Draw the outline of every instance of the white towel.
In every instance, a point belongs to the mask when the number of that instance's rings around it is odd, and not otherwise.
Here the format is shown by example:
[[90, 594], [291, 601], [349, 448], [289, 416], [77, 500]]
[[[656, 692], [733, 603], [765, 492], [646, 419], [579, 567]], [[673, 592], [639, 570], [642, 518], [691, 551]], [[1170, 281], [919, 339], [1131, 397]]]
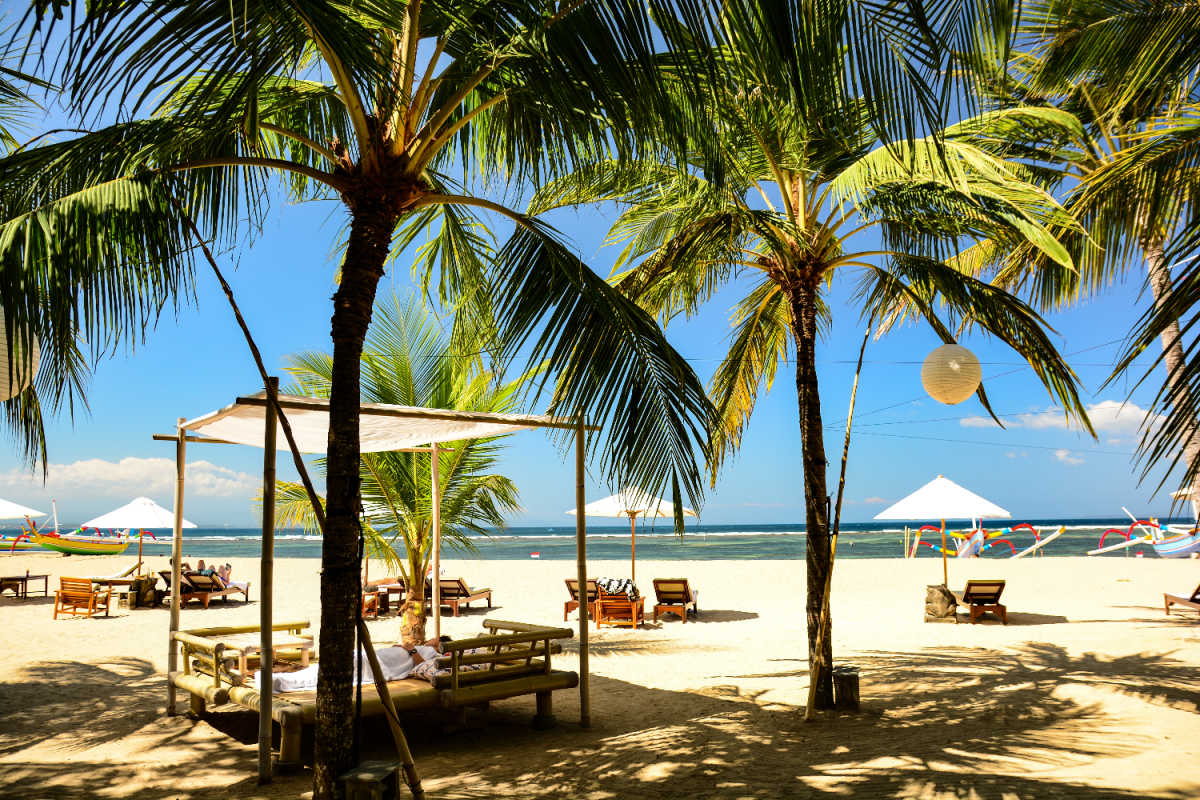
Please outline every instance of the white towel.
[[[376, 654], [386, 682], [405, 678], [413, 671], [414, 663], [406, 648], [399, 646], [392, 646], [377, 649]], [[278, 693], [315, 690], [317, 684], [318, 666], [315, 664], [297, 671], [282, 673], [273, 673], [272, 678], [273, 691]], [[440, 655], [433, 647], [419, 645], [416, 649], [424, 660], [431, 661]], [[369, 661], [364, 659], [362, 665], [362, 683], [368, 685], [373, 683], [374, 679]], [[255, 672], [253, 682], [255, 687], [261, 689], [260, 673]], [[360, 659], [364, 655], [360, 649]]]

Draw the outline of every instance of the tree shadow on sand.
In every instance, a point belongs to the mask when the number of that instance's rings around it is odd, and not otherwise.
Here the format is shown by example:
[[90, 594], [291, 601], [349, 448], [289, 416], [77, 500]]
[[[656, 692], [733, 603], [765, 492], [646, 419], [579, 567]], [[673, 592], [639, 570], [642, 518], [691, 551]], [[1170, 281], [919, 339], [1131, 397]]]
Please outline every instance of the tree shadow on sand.
[[[1072, 783], [1037, 773], [1089, 763], [1099, 754], [1112, 754], [1138, 745], [1110, 714], [1055, 690], [1065, 683], [1097, 685], [1161, 704], [1195, 708], [1200, 669], [1163, 655], [1144, 654], [1110, 659], [1089, 655], [1073, 657], [1057, 646], [1037, 644], [1012, 652], [965, 648], [917, 653], [870, 652], [853, 659], [862, 669], [865, 711], [805, 725], [801, 709], [770, 700], [768, 689], [742, 690], [733, 681], [767, 677], [795, 681], [805, 671], [790, 668], [752, 675], [713, 675], [713, 681], [729, 681], [692, 692], [671, 692], [593, 676], [593, 729], [587, 731], [568, 725], [551, 734], [529, 732], [520, 719], [496, 722], [466, 738], [416, 743], [420, 764], [438, 798], [470, 798], [495, 796], [684, 797], [927, 797], [1002, 800], [1049, 798], [1132, 800], [1147, 794]], [[521, 770], [513, 771], [512, 746], [529, 743], [534, 736], [544, 745], [522, 750]], [[1191, 795], [1183, 789], [1154, 796], [1181, 799]]]

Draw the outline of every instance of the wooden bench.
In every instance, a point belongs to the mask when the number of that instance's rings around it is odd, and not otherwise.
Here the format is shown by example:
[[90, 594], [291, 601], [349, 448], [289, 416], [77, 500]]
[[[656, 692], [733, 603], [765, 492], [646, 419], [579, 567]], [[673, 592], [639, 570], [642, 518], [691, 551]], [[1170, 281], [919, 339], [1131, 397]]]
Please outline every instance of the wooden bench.
[[1172, 605], [1178, 605], [1194, 609], [1200, 612], [1200, 586], [1199, 584], [1190, 596], [1175, 595], [1164, 592], [1164, 606], [1166, 614], [1170, 614]]
[[60, 577], [60, 589], [55, 591], [55, 603], [52, 618], [57, 619], [60, 613], [90, 618], [97, 612], [102, 609], [108, 617], [111, 598], [111, 589], [95, 589], [90, 578]]
[[[566, 628], [554, 628], [490, 619], [483, 621], [487, 634], [445, 643], [438, 665], [449, 670], [434, 681], [413, 677], [387, 682], [388, 693], [397, 711], [435, 709], [450, 711], [485, 705], [490, 701], [532, 694], [536, 700], [535, 728], [553, 726], [552, 692], [578, 686], [578, 673], [553, 669], [550, 656], [562, 650], [557, 640], [572, 638], [573, 632]], [[257, 712], [263, 699], [248, 677], [231, 671], [229, 654], [218, 638], [233, 629], [207, 629], [175, 632], [174, 642], [183, 648], [183, 670], [169, 676], [174, 685], [192, 694], [192, 710], [201, 714], [206, 704], [231, 702]], [[272, 696], [272, 716], [280, 727], [280, 765], [297, 765], [301, 759], [301, 743], [304, 729], [316, 721], [316, 691], [277, 693]], [[362, 685], [362, 716], [383, 716], [385, 707], [374, 684]], [[308, 623], [279, 623], [272, 628], [300, 634]], [[258, 629], [248, 625], [235, 631], [243, 633]], [[468, 654], [463, 651], [484, 648], [489, 652]], [[464, 670], [466, 665], [484, 665], [484, 669]]]

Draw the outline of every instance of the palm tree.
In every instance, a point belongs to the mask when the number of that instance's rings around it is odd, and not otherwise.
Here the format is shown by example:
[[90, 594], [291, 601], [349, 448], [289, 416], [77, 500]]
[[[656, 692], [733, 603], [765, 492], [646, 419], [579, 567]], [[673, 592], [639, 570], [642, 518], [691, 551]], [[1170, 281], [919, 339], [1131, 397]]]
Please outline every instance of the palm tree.
[[[1021, 50], [978, 77], [981, 88], [999, 108], [1028, 103], [1057, 108], [1075, 115], [1081, 124], [1063, 127], [1044, 152], [1043, 184], [1061, 195], [1063, 206], [1081, 227], [1054, 231], [1071, 255], [1074, 269], [1061, 269], [1030, 245], [1005, 249], [983, 244], [963, 264], [1013, 291], [1027, 293], [1040, 309], [1049, 310], [1072, 304], [1139, 269], [1146, 272], [1155, 308], [1137, 325], [1133, 342], [1113, 376], [1120, 375], [1157, 335], [1167, 376], [1155, 406], [1172, 417], [1169, 426], [1149, 426], [1143, 449], [1147, 470], [1185, 460], [1192, 489], [1200, 489], [1200, 428], [1196, 401], [1187, 376], [1184, 341], [1179, 328], [1180, 296], [1166, 310], [1172, 288], [1171, 261], [1182, 260], [1188, 242], [1200, 233], [1200, 126], [1196, 113], [1200, 99], [1200, 1], [1169, 0], [1159, 3], [1132, 4], [1097, 0], [1042, 0], [1027, 9], [1018, 40]], [[1024, 137], [1018, 135], [1007, 144], [1023, 156]]]
[[[365, 402], [500, 413], [516, 411], [520, 380], [502, 384], [493, 373], [476, 370], [474, 359], [463, 358], [418, 301], [393, 299], [377, 306], [361, 359], [363, 396]], [[424, 453], [383, 452], [362, 454], [360, 471], [364, 512], [362, 523], [368, 550], [397, 572], [410, 588], [402, 605], [401, 640], [409, 642], [425, 641], [425, 581], [433, 538], [430, 458]], [[494, 472], [503, 437], [465, 441], [441, 450], [439, 457], [442, 539], [462, 549], [473, 549], [471, 538], [505, 526], [505, 515], [518, 509], [518, 490], [509, 478]], [[291, 357], [286, 368], [295, 383], [284, 391], [328, 398], [332, 375], [332, 357], [326, 353], [308, 352]], [[281, 525], [299, 525], [312, 532], [319, 529], [307, 493], [300, 483], [282, 482], [277, 486], [277, 512]]]
[[[62, 299], [62, 329], [98, 328], [106, 344], [118, 326], [143, 327], [165, 303], [190, 291], [193, 265], [184, 213], [196, 219], [204, 235], [236, 246], [270, 210], [264, 186], [279, 178], [293, 201], [331, 199], [341, 202], [349, 222], [331, 326], [333, 350], [321, 595], [322, 609], [314, 785], [318, 798], [334, 796], [335, 777], [351, 765], [354, 612], [360, 597], [356, 551], [360, 481], [358, 422], [360, 362], [377, 286], [392, 246], [439, 222], [429, 247], [437, 273], [428, 279], [449, 307], [494, 300], [496, 339], [511, 352], [525, 344], [546, 367], [555, 410], [611, 423], [597, 451], [610, 478], [687, 492], [696, 502], [704, 489], [694, 453], [703, 453], [709, 407], [700, 382], [647, 315], [600, 279], [546, 228], [484, 195], [490, 182], [534, 180], [602, 150], [631, 153], [649, 128], [653, 40], [645, 6], [633, 0], [516, 2], [512, 0], [253, 1], [168, 0], [150, 5], [101, 0], [83, 6], [39, 5], [26, 18], [33, 35], [63, 43], [59, 73], [69, 107], [94, 129], [77, 137], [40, 143], [0, 160], [0, 258], [44, 284], [46, 294]], [[495, 253], [479, 252], [477, 212], [511, 219], [517, 230]], [[75, 304], [75, 287], [101, 284], [112, 291], [91, 293]], [[475, 314], [475, 329], [488, 332], [492, 316]], [[494, 347], [487, 335], [476, 346]]]
[[[815, 702], [819, 709], [832, 705], [830, 635], [818, 633], [830, 555], [824, 434], [816, 367], [816, 344], [831, 319], [825, 292], [835, 277], [849, 270], [859, 275], [858, 298], [868, 319], [888, 325], [911, 315], [925, 320], [946, 343], [954, 341], [957, 326], [979, 327], [1006, 343], [1027, 359], [1049, 392], [1088, 426], [1071, 371], [1053, 347], [1037, 314], [1018, 298], [963, 273], [952, 260], [962, 243], [987, 237], [1011, 246], [1023, 242], [1068, 269], [1071, 259], [1046, 229], [1052, 223], [1069, 226], [1070, 220], [1023, 166], [1003, 160], [975, 142], [1014, 128], [1056, 128], [1066, 116], [1040, 109], [1013, 109], [949, 126], [939, 136], [882, 143], [871, 123], [870, 106], [850, 91], [843, 8], [815, 9], [793, 27], [764, 25], [773, 3], [734, 2], [711, 35], [723, 70], [710, 87], [709, 128], [697, 130], [692, 147], [666, 161], [598, 162], [548, 185], [535, 197], [533, 212], [573, 203], [614, 200], [626, 205], [608, 239], [625, 244], [617, 263], [617, 286], [663, 320], [695, 312], [722, 284], [747, 279], [747, 293], [734, 309], [731, 348], [710, 382], [710, 393], [719, 415], [709, 464], [713, 481], [724, 460], [736, 449], [760, 391], [770, 387], [781, 364], [794, 360], [802, 450], [807, 536], [807, 623], [810, 663], [820, 676]], [[821, 76], [821, 81], [799, 80], [793, 76]]]

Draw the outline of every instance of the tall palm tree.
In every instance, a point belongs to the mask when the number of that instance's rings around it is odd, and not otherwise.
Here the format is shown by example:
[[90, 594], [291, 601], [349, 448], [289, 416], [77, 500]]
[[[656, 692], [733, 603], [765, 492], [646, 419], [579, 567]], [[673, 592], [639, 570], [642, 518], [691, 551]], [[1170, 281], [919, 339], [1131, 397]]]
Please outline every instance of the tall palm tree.
[[[978, 275], [987, 275], [1013, 291], [1027, 293], [1040, 308], [1048, 310], [1072, 304], [1135, 271], [1145, 271], [1155, 308], [1138, 324], [1133, 342], [1117, 371], [1118, 375], [1157, 335], [1167, 376], [1154, 408], [1172, 416], [1168, 427], [1148, 426], [1145, 453], [1147, 471], [1184, 460], [1194, 490], [1200, 462], [1200, 417], [1187, 376], [1184, 337], [1180, 335], [1178, 295], [1169, 314], [1166, 307], [1172, 288], [1171, 262], [1187, 253], [1186, 244], [1200, 233], [1200, 103], [1200, 0], [1175, 0], [1133, 4], [1111, 0], [1040, 0], [1027, 8], [1018, 37], [1019, 51], [979, 76], [981, 89], [998, 107], [1034, 104], [1070, 112], [1081, 124], [1063, 127], [1042, 153], [1050, 156], [1039, 175], [1081, 227], [1054, 231], [1071, 255], [1074, 269], [1062, 269], [1033, 247], [995, 248], [985, 243], [963, 261]], [[1023, 156], [1023, 136], [1006, 143]]]
[[[417, 300], [378, 302], [361, 360], [364, 402], [501, 413], [516, 411], [521, 379], [502, 384], [494, 373], [476, 370], [474, 359], [464, 358]], [[424, 453], [381, 452], [361, 454], [363, 527], [368, 549], [402, 577], [410, 589], [402, 605], [401, 640], [412, 642], [425, 641], [425, 586], [433, 538], [430, 457]], [[505, 526], [505, 515], [518, 510], [518, 490], [510, 479], [494, 472], [504, 437], [491, 437], [448, 445], [439, 455], [441, 537], [453, 545], [471, 550], [471, 538]], [[308, 352], [292, 356], [285, 368], [295, 382], [286, 391], [327, 398], [332, 380], [332, 357], [324, 352]], [[277, 486], [277, 511], [281, 525], [299, 525], [310, 531], [319, 527], [307, 494], [300, 483], [282, 482]]]
[[1015, 128], [1054, 128], [1071, 120], [1051, 110], [1013, 109], [952, 125], [935, 137], [881, 142], [868, 105], [853, 93], [844, 36], [844, 7], [817, 7], [790, 27], [767, 24], [773, 3], [732, 2], [712, 36], [721, 70], [710, 87], [709, 128], [696, 130], [693, 147], [664, 161], [594, 163], [548, 185], [535, 198], [533, 212], [567, 204], [612, 200], [626, 205], [608, 238], [623, 245], [615, 284], [665, 321], [678, 314], [692, 314], [722, 286], [733, 281], [748, 281], [746, 296], [734, 308], [731, 348], [710, 382], [710, 393], [719, 415], [709, 464], [713, 480], [725, 459], [737, 448], [760, 391], [770, 388], [780, 365], [794, 361], [802, 451], [807, 537], [807, 622], [810, 663], [820, 676], [815, 702], [820, 709], [832, 705], [830, 635], [818, 635], [830, 555], [826, 459], [816, 364], [816, 341], [831, 319], [825, 296], [834, 277], [848, 271], [859, 275], [858, 298], [867, 318], [887, 325], [911, 315], [925, 320], [944, 341], [953, 342], [959, 326], [976, 326], [1006, 343], [1027, 359], [1048, 391], [1087, 426], [1072, 372], [1053, 347], [1037, 314], [1018, 298], [961, 272], [952, 260], [963, 242], [988, 238], [1010, 245], [1025, 243], [1067, 269], [1071, 259], [1047, 230], [1050, 223], [1070, 226], [1070, 220], [1020, 163], [1009, 163], [975, 142]]
[[[204, 235], [236, 246], [270, 212], [265, 186], [277, 178], [295, 202], [329, 198], [342, 204], [349, 224], [333, 311], [326, 519], [322, 558], [320, 654], [314, 785], [318, 798], [334, 796], [337, 776], [351, 765], [354, 611], [359, 600], [358, 539], [360, 359], [378, 284], [394, 241], [439, 221], [435, 283], [447, 305], [493, 298], [499, 342], [529, 348], [546, 366], [555, 410], [610, 423], [596, 451], [612, 479], [665, 487], [699, 500], [703, 486], [694, 453], [703, 453], [709, 404], [691, 368], [669, 346], [653, 320], [598, 277], [546, 228], [486, 196], [491, 183], [533, 180], [604, 149], [627, 154], [649, 133], [653, 38], [644, 5], [633, 0], [517, 2], [513, 0], [246, 0], [170, 0], [149, 4], [104, 0], [83, 4], [36, 4], [24, 29], [48, 44], [63, 41], [57, 71], [70, 107], [92, 131], [63, 140], [50, 139], [0, 160], [0, 257], [61, 302], [54, 318], [62, 330], [100, 329], [96, 341], [109, 342], [113, 331], [147, 323], [167, 299], [187, 295], [193, 282], [189, 232], [182, 211], [196, 219]], [[478, 254], [475, 213], [495, 214], [515, 222], [515, 234], [492, 254]], [[487, 331], [491, 316], [479, 313], [476, 329]]]

